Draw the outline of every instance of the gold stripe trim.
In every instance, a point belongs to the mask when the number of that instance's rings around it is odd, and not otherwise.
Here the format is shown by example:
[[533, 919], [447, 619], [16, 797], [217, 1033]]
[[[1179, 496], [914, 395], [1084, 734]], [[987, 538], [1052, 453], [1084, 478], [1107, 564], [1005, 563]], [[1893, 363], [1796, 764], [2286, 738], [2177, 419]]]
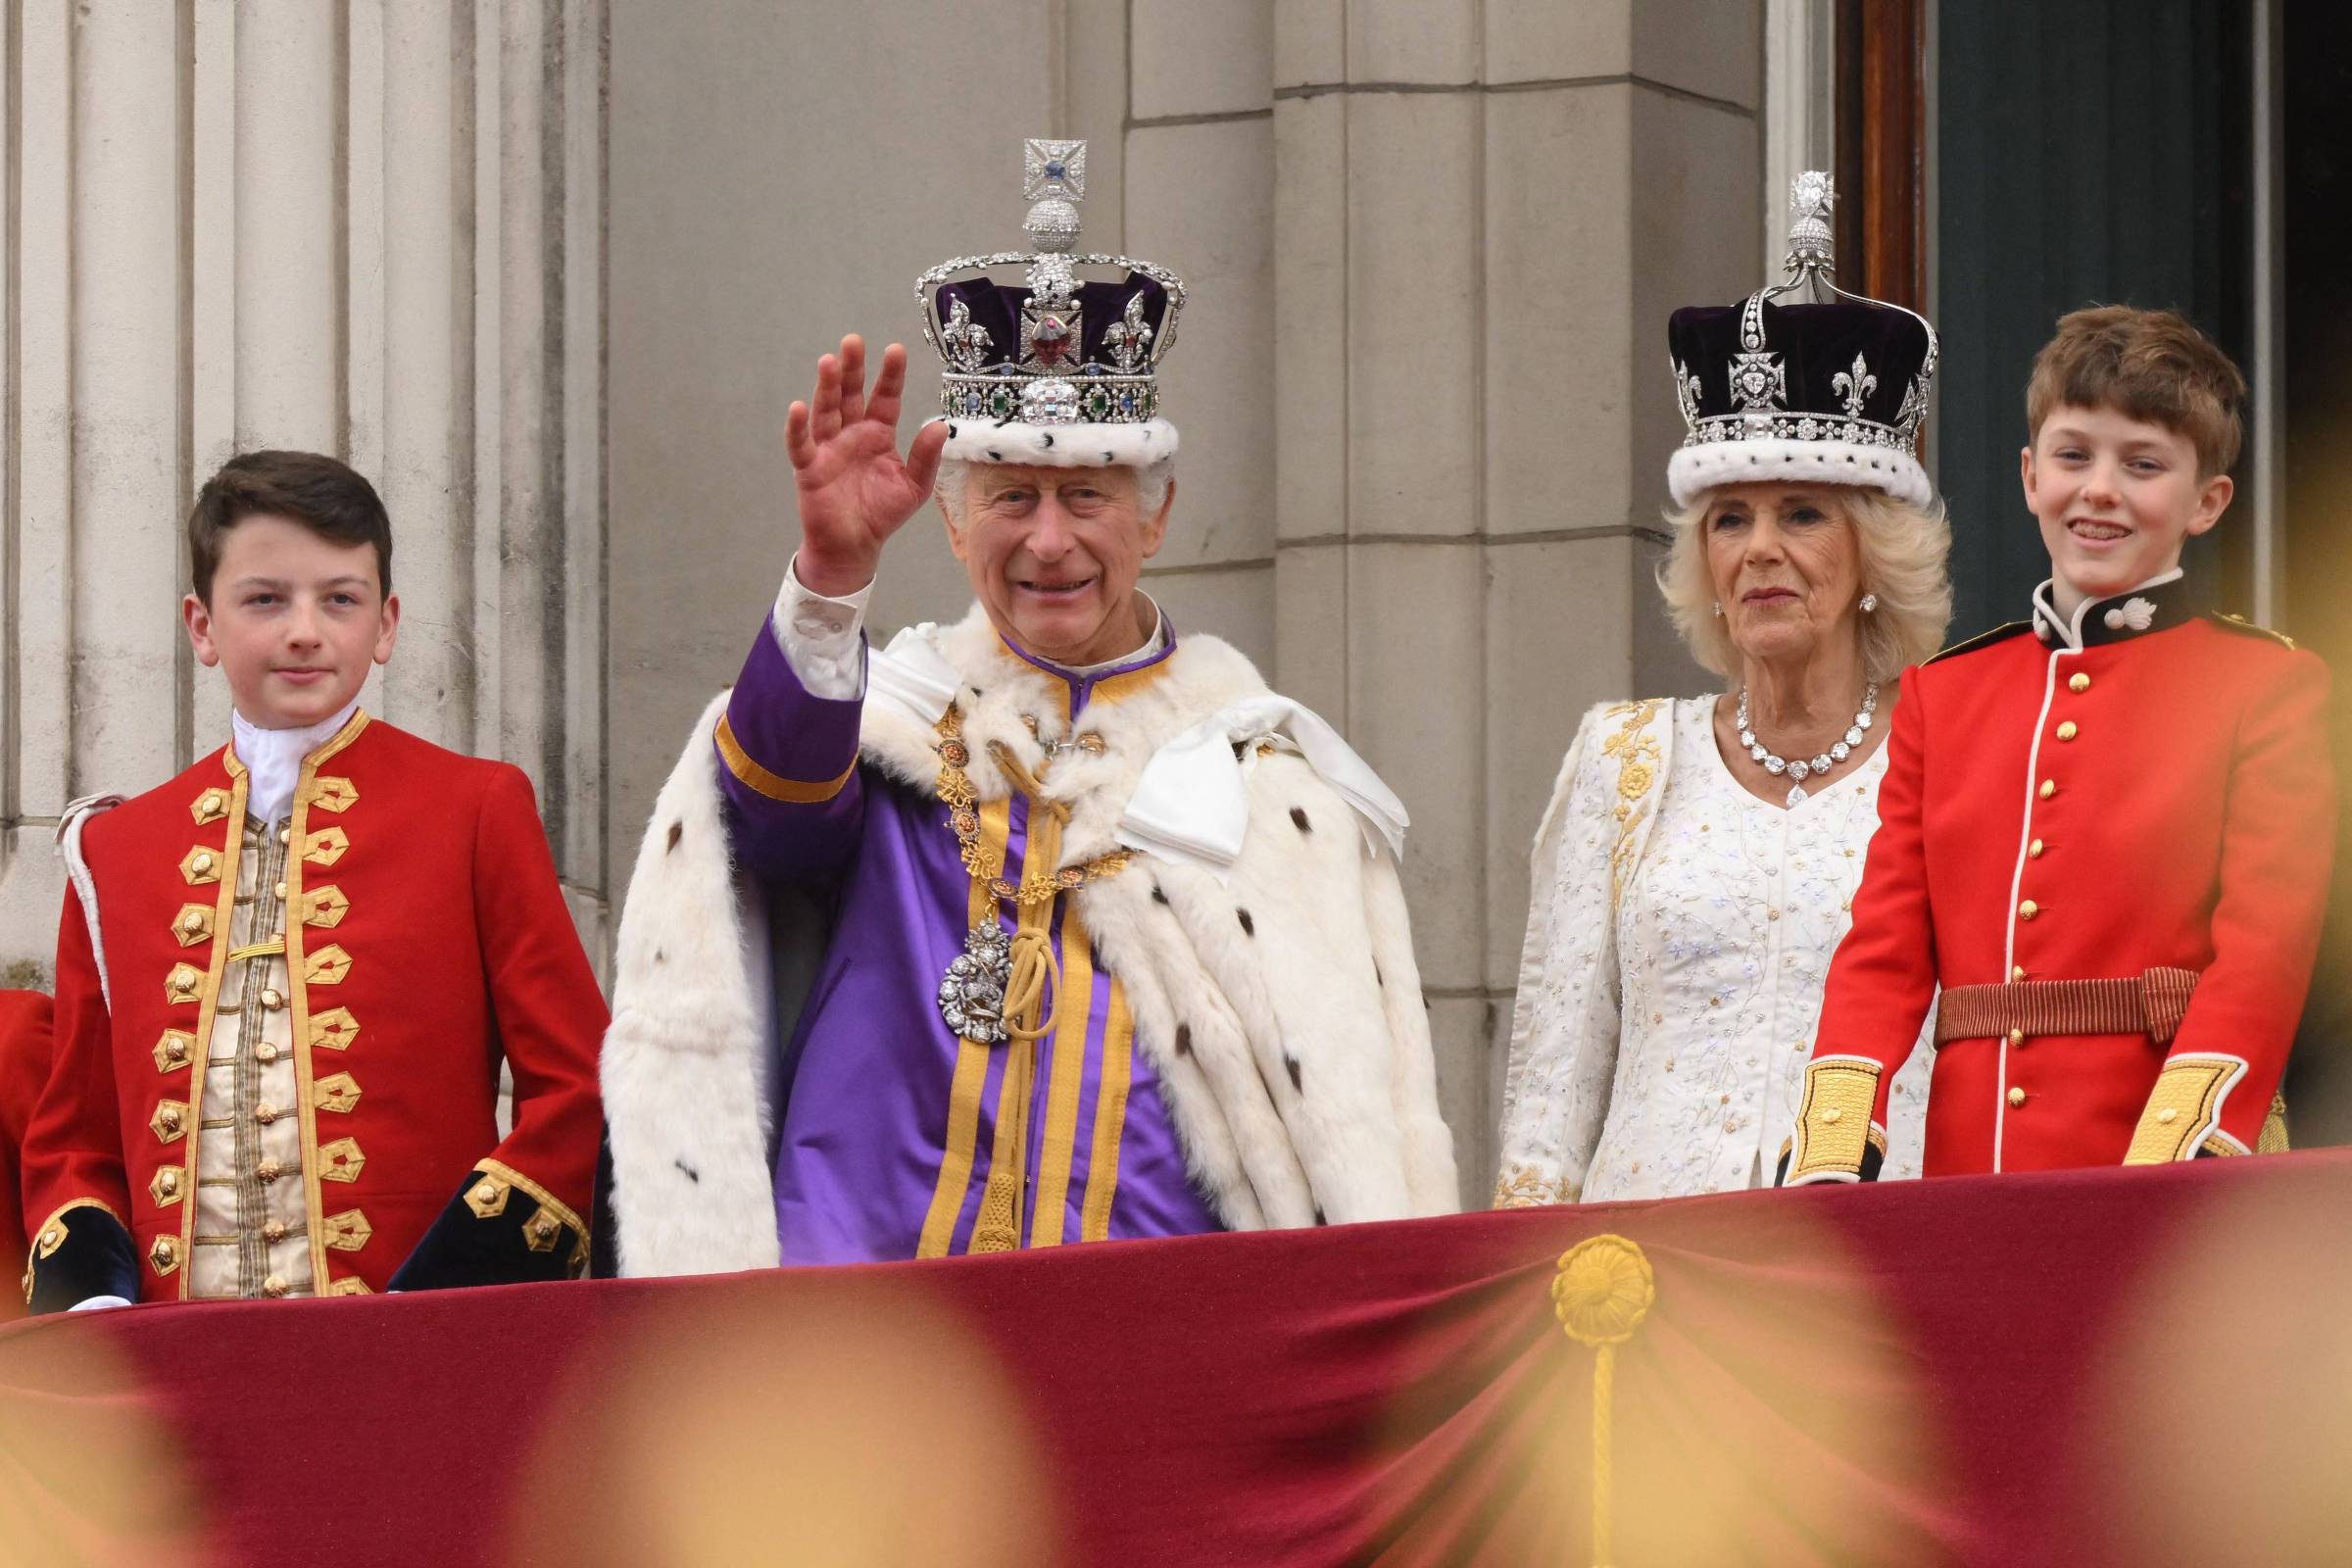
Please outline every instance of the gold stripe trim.
[[274, 956], [284, 952], [284, 942], [281, 937], [262, 943], [253, 944], [231, 950], [227, 956], [227, 961], [232, 963], [256, 957]]
[[1110, 994], [1102, 1058], [1102, 1083], [1098, 1098], [1080, 1240], [1090, 1242], [1105, 1240], [1118, 1182], [1120, 1154], [1132, 1070], [1134, 1024], [1124, 988], [1114, 977]]
[[553, 1196], [549, 1190], [514, 1168], [498, 1159], [485, 1157], [472, 1168], [475, 1172], [499, 1177], [537, 1200], [543, 1212], [549, 1213], [569, 1226], [584, 1238], [589, 1234], [588, 1226], [574, 1210]]
[[[322, 1292], [328, 1287], [324, 1219], [309, 1022], [311, 1012], [303, 926], [290, 922], [284, 937], [291, 1005], [290, 1027], [294, 1054], [308, 1241], [313, 1274], [312, 1291]], [[286, 908], [302, 907], [311, 797], [318, 769], [355, 741], [370, 720], [365, 710], [356, 710], [343, 728], [303, 760], [293, 799], [285, 867]]]
[[[1089, 696], [1089, 704], [1102, 703], [1114, 705], [1148, 688], [1167, 673], [1172, 661], [1164, 658], [1149, 665], [1104, 678], [1093, 684]], [[1062, 692], [1065, 718], [1067, 713], [1070, 691], [1064, 682]]]
[[1032, 1248], [1058, 1246], [1065, 1240], [1067, 1198], [1073, 1165], [1092, 1004], [1093, 974], [1090, 944], [1075, 906], [1064, 910], [1061, 938], [1062, 968], [1055, 1004], [1057, 1020], [1053, 1038], [1051, 1078], [1030, 1236]]
[[[978, 1118], [990, 1054], [990, 1048], [967, 1041], [961, 1042], [952, 1084], [945, 1150], [932, 1200], [919, 1238], [917, 1257], [945, 1257], [970, 1182], [977, 1143]], [[1009, 799], [986, 804], [979, 808], [982, 863], [999, 863], [1009, 838]], [[974, 924], [983, 918], [994, 918], [994, 902], [984, 885], [975, 879], [967, 903], [967, 921]]]
[[788, 779], [767, 769], [748, 755], [735, 736], [727, 714], [722, 712], [715, 728], [715, 740], [723, 760], [739, 781], [764, 797], [786, 804], [820, 804], [836, 797], [858, 765], [854, 754], [850, 765], [838, 776], [826, 782], [807, 782]]
[[[216, 895], [215, 932], [210, 951], [207, 973], [198, 996], [199, 1012], [193, 1035], [192, 1056], [208, 1060], [219, 1009], [219, 995], [228, 956], [241, 867], [250, 775], [235, 755], [232, 742], [222, 759], [230, 779], [230, 805], [222, 821], [226, 829]], [[188, 1122], [201, 1131], [208, 1073], [191, 1071], [188, 1092]], [[182, 1204], [179, 1243], [183, 1255], [192, 1248], [196, 1203]], [[189, 1299], [190, 1272], [182, 1270], [176, 1288], [178, 1299]], [[186, 1163], [192, 1174], [198, 1163], [192, 1143]]]

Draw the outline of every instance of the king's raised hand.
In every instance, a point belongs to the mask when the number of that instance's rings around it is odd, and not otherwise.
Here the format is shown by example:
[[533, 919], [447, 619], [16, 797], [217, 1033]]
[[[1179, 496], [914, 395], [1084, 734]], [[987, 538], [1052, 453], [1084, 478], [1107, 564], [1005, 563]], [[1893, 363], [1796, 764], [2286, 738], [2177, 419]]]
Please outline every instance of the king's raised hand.
[[864, 346], [859, 335], [845, 336], [837, 353], [821, 357], [811, 402], [793, 402], [787, 416], [786, 442], [796, 480], [803, 537], [794, 571], [802, 585], [818, 594], [839, 598], [872, 582], [883, 546], [931, 497], [948, 429], [936, 420], [921, 425], [902, 458], [895, 435], [906, 371], [906, 350], [896, 342], [887, 347], [869, 398], [864, 387]]

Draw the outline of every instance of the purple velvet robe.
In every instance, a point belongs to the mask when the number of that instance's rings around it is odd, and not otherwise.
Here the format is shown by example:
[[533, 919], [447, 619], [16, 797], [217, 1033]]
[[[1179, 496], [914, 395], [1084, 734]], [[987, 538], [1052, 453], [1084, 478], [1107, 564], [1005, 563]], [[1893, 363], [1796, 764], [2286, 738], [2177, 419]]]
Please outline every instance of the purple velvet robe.
[[[950, 1168], [951, 1095], [962, 1047], [936, 1003], [941, 974], [964, 947], [970, 883], [946, 808], [930, 791], [910, 788], [858, 760], [860, 701], [828, 701], [808, 694], [763, 622], [729, 702], [726, 726], [740, 755], [720, 760], [737, 863], [767, 879], [833, 891], [839, 913], [790, 1045], [774, 1187], [781, 1254], [787, 1265], [913, 1258], [932, 1211], [947, 1253], [967, 1252], [990, 1171], [1007, 1048], [990, 1052], [968, 1179]], [[1063, 976], [1054, 1031], [1039, 1041], [1024, 1152], [1023, 1246], [1206, 1232], [1222, 1226], [1190, 1175], [1148, 1055], [1137, 1049], [1123, 994], [1088, 954], [1066, 951], [1067, 897], [1058, 900], [1051, 934]], [[1073, 718], [1103, 680], [1151, 677], [1175, 647], [1085, 678], [1028, 660], [1065, 682]], [[1011, 799], [1004, 875], [1019, 882], [1027, 846], [1025, 800]], [[1074, 1072], [1077, 1092], [1072, 1125], [1066, 1085]], [[1059, 1083], [1062, 1117], [1049, 1115]]]

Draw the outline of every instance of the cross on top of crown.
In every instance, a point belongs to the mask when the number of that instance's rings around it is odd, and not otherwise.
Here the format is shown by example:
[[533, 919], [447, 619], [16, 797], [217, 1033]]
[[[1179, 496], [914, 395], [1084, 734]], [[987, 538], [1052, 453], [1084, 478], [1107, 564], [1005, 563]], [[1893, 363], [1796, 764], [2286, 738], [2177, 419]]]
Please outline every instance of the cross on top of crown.
[[1082, 199], [1084, 195], [1087, 143], [1083, 140], [1031, 139], [1024, 141], [1024, 199], [1033, 202], [1050, 198]]

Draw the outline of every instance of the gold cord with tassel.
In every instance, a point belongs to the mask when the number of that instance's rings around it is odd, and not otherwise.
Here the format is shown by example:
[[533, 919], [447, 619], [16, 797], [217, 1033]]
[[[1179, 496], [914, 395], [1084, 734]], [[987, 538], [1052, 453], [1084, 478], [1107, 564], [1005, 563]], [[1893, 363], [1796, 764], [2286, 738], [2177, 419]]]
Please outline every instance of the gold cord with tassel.
[[1561, 1256], [1550, 1289], [1556, 1318], [1569, 1338], [1595, 1350], [1593, 1389], [1593, 1504], [1592, 1548], [1595, 1568], [1609, 1568], [1613, 1554], [1613, 1406], [1615, 1348], [1632, 1338], [1655, 1300], [1654, 1274], [1641, 1247], [1626, 1238], [1606, 1233], [1581, 1242]]

